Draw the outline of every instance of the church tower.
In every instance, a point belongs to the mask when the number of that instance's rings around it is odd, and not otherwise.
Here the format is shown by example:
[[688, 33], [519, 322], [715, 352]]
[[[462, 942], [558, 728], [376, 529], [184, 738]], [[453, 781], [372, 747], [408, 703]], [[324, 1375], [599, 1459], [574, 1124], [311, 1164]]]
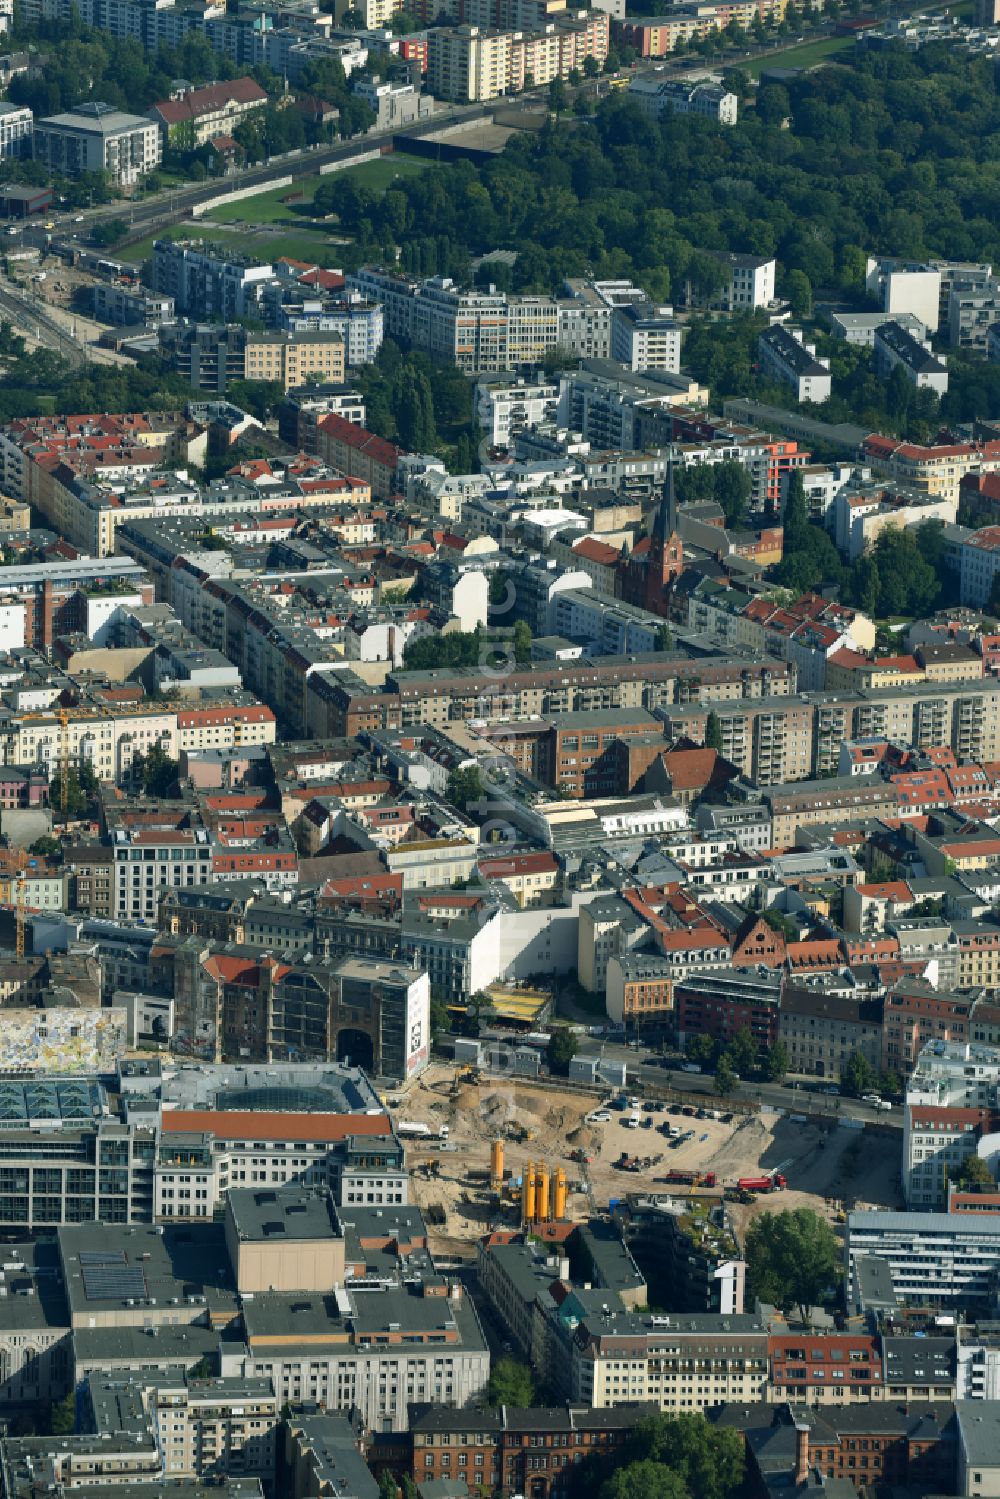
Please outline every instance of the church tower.
[[672, 455], [669, 461], [661, 499], [656, 516], [646, 565], [644, 608], [661, 615], [666, 614], [666, 597], [674, 580], [684, 571], [683, 544], [678, 534], [673, 460]]

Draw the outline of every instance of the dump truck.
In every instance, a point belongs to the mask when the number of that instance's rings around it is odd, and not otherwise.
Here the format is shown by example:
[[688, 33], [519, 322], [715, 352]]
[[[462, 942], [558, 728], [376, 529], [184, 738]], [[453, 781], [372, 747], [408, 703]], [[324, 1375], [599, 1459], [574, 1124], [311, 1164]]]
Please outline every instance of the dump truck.
[[775, 1172], [767, 1175], [739, 1178], [736, 1183], [737, 1188], [742, 1191], [756, 1193], [766, 1193], [781, 1190], [787, 1187], [787, 1180], [781, 1173]]
[[717, 1185], [717, 1176], [715, 1172], [701, 1172], [697, 1170], [671, 1169], [667, 1174], [665, 1180], [669, 1183], [673, 1182], [682, 1185], [714, 1187]]

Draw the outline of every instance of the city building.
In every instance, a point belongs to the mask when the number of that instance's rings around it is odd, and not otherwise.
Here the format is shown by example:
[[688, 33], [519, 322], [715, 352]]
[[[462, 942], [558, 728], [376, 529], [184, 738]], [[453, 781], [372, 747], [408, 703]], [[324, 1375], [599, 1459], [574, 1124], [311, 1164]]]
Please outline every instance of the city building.
[[343, 383], [345, 371], [345, 348], [341, 333], [328, 331], [276, 332], [250, 332], [241, 326], [173, 325], [160, 328], [160, 346], [181, 374], [187, 378], [194, 389], [224, 394], [231, 379], [276, 382], [286, 389], [305, 384], [311, 375], [320, 377], [323, 382]]
[[939, 396], [946, 394], [948, 387], [948, 374], [943, 361], [932, 353], [929, 339], [920, 339], [894, 320], [879, 325], [874, 334], [875, 368], [885, 378], [895, 369], [900, 367], [909, 382], [918, 388], [930, 390]]
[[829, 370], [829, 361], [816, 358], [814, 345], [806, 344], [801, 330], [790, 328], [782, 324], [774, 324], [759, 336], [758, 352], [763, 370], [792, 387], [798, 400], [821, 403], [829, 399], [831, 391], [831, 376]]
[[30, 157], [32, 153], [33, 113], [29, 107], [5, 101], [0, 102], [0, 159]]
[[659, 119], [668, 113], [697, 115], [727, 125], [735, 124], [738, 116], [738, 97], [724, 87], [720, 78], [711, 77], [689, 80], [662, 80], [654, 74], [634, 77], [629, 84], [629, 101], [635, 103], [654, 119]]
[[198, 88], [184, 89], [153, 105], [148, 112], [149, 116], [161, 129], [165, 145], [178, 150], [192, 150], [219, 136], [228, 135], [251, 114], [267, 106], [268, 94], [249, 76]]
[[33, 153], [35, 158], [56, 173], [71, 177], [86, 172], [106, 172], [119, 186], [130, 187], [156, 168], [162, 157], [161, 133], [157, 125], [147, 119], [125, 113], [103, 102], [94, 101], [81, 104], [72, 110], [35, 120], [33, 137]]

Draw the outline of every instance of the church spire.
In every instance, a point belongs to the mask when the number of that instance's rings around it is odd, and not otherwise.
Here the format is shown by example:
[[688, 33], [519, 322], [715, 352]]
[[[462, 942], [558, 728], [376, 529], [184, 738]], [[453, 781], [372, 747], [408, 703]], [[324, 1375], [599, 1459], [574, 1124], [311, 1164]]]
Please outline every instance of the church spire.
[[677, 516], [675, 490], [673, 449], [671, 449], [662, 495], [654, 527], [653, 538], [662, 544], [677, 534]]

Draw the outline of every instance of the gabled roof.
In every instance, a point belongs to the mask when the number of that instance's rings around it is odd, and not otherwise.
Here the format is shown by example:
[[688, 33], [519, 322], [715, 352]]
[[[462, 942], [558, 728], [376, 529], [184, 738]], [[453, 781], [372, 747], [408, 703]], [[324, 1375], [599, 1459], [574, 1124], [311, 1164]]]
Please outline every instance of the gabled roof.
[[267, 103], [267, 93], [252, 78], [248, 77], [210, 85], [190, 91], [177, 100], [163, 100], [151, 106], [166, 125], [170, 126], [196, 120], [225, 108], [227, 105], [262, 106]]

